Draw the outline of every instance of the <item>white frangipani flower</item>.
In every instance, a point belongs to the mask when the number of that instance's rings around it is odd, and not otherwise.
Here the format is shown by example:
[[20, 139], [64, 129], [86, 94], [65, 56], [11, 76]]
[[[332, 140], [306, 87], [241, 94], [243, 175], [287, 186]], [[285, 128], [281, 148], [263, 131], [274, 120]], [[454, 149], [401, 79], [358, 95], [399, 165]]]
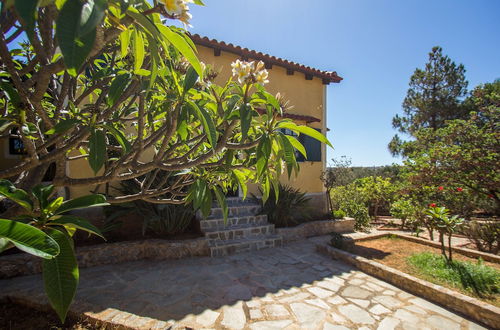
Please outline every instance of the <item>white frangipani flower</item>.
[[262, 85], [269, 83], [268, 76], [268, 71], [264, 69], [264, 70], [259, 71], [255, 74], [255, 78], [256, 82]]
[[186, 3], [192, 3], [194, 0], [162, 0], [163, 3], [168, 14], [175, 16], [178, 19], [186, 25], [191, 26], [188, 21], [193, 17], [189, 12], [189, 7]]
[[209, 89], [212, 84], [212, 83], [209, 79], [205, 74], [206, 70], [207, 72], [207, 67], [205, 63], [200, 61], [201, 68], [204, 73], [204, 77], [202, 80], [199, 76], [197, 79], [197, 83], [200, 85], [203, 90], [205, 90]]
[[268, 72], [265, 68], [264, 62], [261, 61], [257, 62], [253, 62], [241, 61], [239, 59], [232, 63], [232, 71], [233, 75], [237, 77], [237, 79], [240, 84], [249, 83], [258, 83], [263, 85], [269, 82], [268, 77]]

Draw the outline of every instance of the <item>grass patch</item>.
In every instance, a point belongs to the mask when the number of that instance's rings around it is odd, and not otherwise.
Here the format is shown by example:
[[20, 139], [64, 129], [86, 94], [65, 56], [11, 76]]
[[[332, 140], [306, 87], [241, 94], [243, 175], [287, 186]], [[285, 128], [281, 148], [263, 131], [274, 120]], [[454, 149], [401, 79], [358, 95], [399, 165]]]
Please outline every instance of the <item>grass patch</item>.
[[411, 255], [407, 258], [407, 262], [416, 272], [426, 279], [437, 284], [446, 284], [450, 286], [470, 292], [481, 298], [492, 298], [500, 293], [500, 271], [492, 267], [486, 266], [480, 258], [476, 263], [465, 261], [455, 260], [449, 264], [443, 256], [434, 253], [426, 252]]

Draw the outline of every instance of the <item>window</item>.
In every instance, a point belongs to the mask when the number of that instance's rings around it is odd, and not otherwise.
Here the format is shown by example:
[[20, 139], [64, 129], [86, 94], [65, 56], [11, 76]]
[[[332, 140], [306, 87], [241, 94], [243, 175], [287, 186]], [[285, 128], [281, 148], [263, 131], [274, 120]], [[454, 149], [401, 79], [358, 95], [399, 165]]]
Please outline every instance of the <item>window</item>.
[[19, 135], [17, 128], [15, 128], [10, 131], [9, 142], [9, 154], [12, 155], [25, 155], [26, 153], [23, 142]]
[[[321, 147], [321, 143], [317, 140], [306, 135], [302, 134], [298, 138], [299, 142], [301, 142], [305, 149], [307, 154], [307, 160], [300, 152], [296, 151], [296, 158], [298, 162], [303, 162], [307, 161], [316, 162], [322, 162]], [[292, 131], [288, 129], [281, 129], [281, 132], [286, 135], [290, 135], [296, 137], [298, 135]], [[321, 133], [321, 129], [314, 129], [316, 130]]]

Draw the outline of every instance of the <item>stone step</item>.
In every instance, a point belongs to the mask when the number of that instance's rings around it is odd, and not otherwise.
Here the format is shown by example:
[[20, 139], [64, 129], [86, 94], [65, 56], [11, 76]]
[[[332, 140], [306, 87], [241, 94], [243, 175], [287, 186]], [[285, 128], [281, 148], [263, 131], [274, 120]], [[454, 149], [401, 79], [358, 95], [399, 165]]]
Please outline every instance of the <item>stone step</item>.
[[[260, 206], [256, 204], [247, 204], [249, 203], [235, 206], [228, 206], [228, 217], [233, 217], [247, 215], [256, 215], [260, 210]], [[206, 219], [219, 219], [223, 218], [223, 213], [222, 208], [218, 207], [212, 207], [210, 216]]]
[[224, 219], [208, 219], [200, 220], [200, 229], [204, 232], [209, 231], [213, 231], [219, 229], [223, 229], [231, 226], [238, 225], [245, 225], [249, 224], [260, 225], [264, 225], [268, 224], [266, 215], [249, 215], [247, 216], [229, 217], [226, 223], [224, 223]]
[[283, 242], [282, 237], [275, 235], [271, 236], [240, 239], [226, 241], [222, 241], [218, 244], [210, 247], [211, 256], [214, 257], [230, 255], [231, 254], [263, 249], [264, 248], [278, 247], [282, 246]]
[[218, 241], [227, 241], [231, 240], [238, 239], [250, 238], [260, 236], [260, 237], [265, 236], [274, 235], [275, 232], [274, 225], [270, 224], [263, 225], [247, 224], [245, 225], [236, 225], [217, 230], [205, 231], [205, 236], [208, 240], [210, 244], [218, 244], [217, 240]]
[[254, 199], [249, 196], [248, 195], [246, 199], [244, 199], [241, 197], [228, 197], [226, 198], [226, 202], [228, 206], [236, 206], [252, 204], [254, 205], [258, 205]]

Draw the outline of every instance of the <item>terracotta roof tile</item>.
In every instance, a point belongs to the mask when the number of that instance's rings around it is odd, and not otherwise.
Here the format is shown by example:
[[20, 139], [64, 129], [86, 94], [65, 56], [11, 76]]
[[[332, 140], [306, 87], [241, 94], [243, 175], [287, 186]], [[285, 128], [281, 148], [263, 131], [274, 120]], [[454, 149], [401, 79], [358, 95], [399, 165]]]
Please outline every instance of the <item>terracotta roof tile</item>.
[[249, 58], [257, 60], [261, 60], [268, 65], [276, 65], [295, 71], [304, 73], [307, 76], [317, 77], [323, 80], [324, 85], [332, 82], [339, 83], [343, 78], [337, 75], [336, 71], [324, 71], [274, 56], [239, 46], [214, 39], [210, 39], [207, 37], [203, 37], [197, 34], [191, 34], [190, 36], [195, 44], [215, 49], [232, 53], [240, 56], [244, 58]]

